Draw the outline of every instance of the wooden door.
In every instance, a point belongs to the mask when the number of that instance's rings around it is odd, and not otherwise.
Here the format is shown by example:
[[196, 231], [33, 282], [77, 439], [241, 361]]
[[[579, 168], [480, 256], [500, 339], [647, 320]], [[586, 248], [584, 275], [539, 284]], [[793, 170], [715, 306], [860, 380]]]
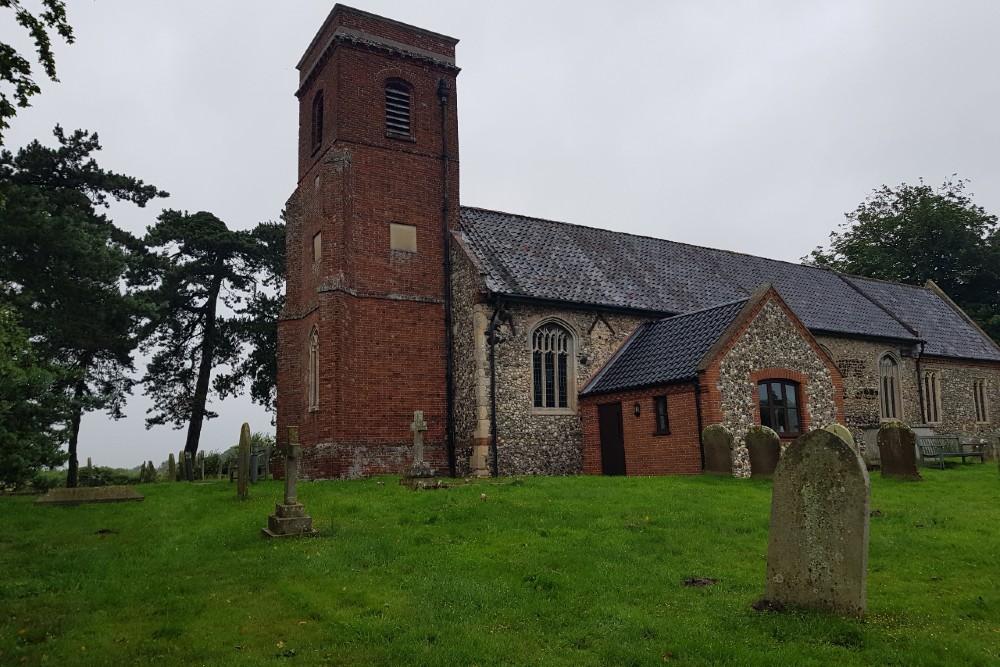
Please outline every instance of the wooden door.
[[622, 424], [622, 411], [620, 402], [598, 405], [599, 429], [602, 460], [602, 474], [607, 475], [626, 475], [626, 468], [624, 442]]

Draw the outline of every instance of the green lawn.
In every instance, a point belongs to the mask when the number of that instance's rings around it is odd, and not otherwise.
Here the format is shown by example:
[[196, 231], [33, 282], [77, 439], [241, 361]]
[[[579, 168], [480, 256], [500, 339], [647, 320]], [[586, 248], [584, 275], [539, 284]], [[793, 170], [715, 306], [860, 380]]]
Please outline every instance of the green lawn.
[[[910, 484], [873, 477], [871, 531], [867, 621], [855, 621], [812, 612], [762, 613], [750, 608], [763, 594], [771, 483], [717, 478], [536, 478], [458, 482], [450, 489], [412, 493], [390, 478], [300, 484], [300, 496], [322, 537], [269, 541], [259, 534], [283, 489], [279, 482], [251, 486], [251, 500], [240, 504], [230, 483], [143, 485], [144, 503], [69, 507], [33, 506], [31, 497], [0, 497], [0, 664], [107, 665], [139, 664], [466, 665], [792, 664], [797, 665], [1000, 665], [1000, 477], [994, 463], [921, 470], [926, 481]], [[686, 578], [717, 578], [708, 588], [685, 587]]]

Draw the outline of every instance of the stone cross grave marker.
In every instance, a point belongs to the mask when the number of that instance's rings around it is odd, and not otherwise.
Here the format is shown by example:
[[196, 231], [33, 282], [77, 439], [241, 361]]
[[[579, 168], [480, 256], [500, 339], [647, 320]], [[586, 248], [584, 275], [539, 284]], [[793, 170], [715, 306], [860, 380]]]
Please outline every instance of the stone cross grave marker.
[[410, 426], [410, 430], [413, 432], [414, 452], [414, 465], [418, 466], [423, 464], [423, 434], [427, 429], [427, 425], [424, 421], [422, 411], [415, 411], [413, 421]]
[[840, 437], [826, 430], [815, 430], [802, 436], [786, 448], [780, 460], [774, 477], [764, 598], [771, 603], [832, 611], [840, 614], [863, 617], [866, 611], [866, 588], [869, 528], [870, 484], [867, 472], [859, 457]]
[[301, 456], [301, 445], [298, 441], [298, 427], [287, 427], [287, 441], [285, 453], [285, 477], [284, 502], [276, 505], [275, 513], [268, 518], [268, 526], [262, 529], [262, 534], [267, 537], [314, 536], [318, 534], [312, 527], [311, 517], [305, 514], [305, 507], [297, 501], [297, 485], [298, 469]]
[[704, 429], [702, 438], [704, 444], [705, 466], [705, 473], [710, 474], [731, 476], [733, 472], [733, 461], [732, 456], [733, 436], [729, 429], [720, 424], [713, 424]]
[[249, 461], [250, 457], [250, 428], [248, 423], [243, 423], [241, 429], [237, 459], [238, 463], [237, 474], [237, 497], [241, 500], [248, 500], [248, 494]]
[[776, 432], [767, 426], [755, 425], [750, 427], [745, 437], [752, 478], [758, 478], [769, 479], [773, 477], [780, 455], [780, 439]]
[[922, 478], [917, 469], [917, 464], [915, 446], [916, 437], [914, 432], [904, 423], [896, 421], [882, 423], [878, 431], [877, 437], [881, 466], [881, 477], [889, 477], [909, 481], [921, 481]]
[[399, 483], [413, 489], [437, 488], [437, 482], [435, 472], [423, 459], [423, 436], [428, 427], [423, 416], [423, 411], [416, 410], [410, 428], [413, 434], [413, 443], [414, 451], [412, 464], [405, 472]]
[[167, 481], [172, 482], [176, 480], [176, 464], [173, 452], [171, 452], [168, 457], [168, 462]]

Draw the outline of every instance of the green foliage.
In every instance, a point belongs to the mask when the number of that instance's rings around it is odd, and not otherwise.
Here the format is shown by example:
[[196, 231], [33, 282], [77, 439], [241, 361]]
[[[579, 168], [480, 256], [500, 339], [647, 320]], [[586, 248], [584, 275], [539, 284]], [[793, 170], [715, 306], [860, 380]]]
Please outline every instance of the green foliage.
[[[54, 56], [51, 49], [50, 31], [54, 31], [68, 43], [73, 43], [74, 39], [72, 28], [67, 21], [64, 0], [40, 0], [43, 10], [36, 15], [23, 7], [20, 0], [0, 0], [0, 9], [13, 9], [15, 22], [29, 32], [34, 43], [39, 64], [50, 80], [57, 81]], [[0, 42], [0, 146], [3, 146], [3, 131], [9, 127], [9, 120], [17, 114], [17, 107], [23, 108], [29, 106], [29, 98], [41, 92], [40, 88], [33, 78], [31, 62], [7, 42]], [[9, 94], [5, 89], [9, 84], [14, 90]]]
[[[872, 478], [872, 508], [881, 512], [871, 520], [867, 620], [859, 621], [813, 612], [760, 613], [750, 606], [763, 595], [771, 482], [725, 478], [529, 478], [516, 485], [507, 480], [455, 481], [451, 488], [416, 494], [400, 487], [396, 477], [299, 484], [299, 495], [321, 536], [315, 539], [262, 541], [259, 531], [283, 494], [281, 482], [260, 482], [248, 502], [238, 503], [228, 482], [194, 485], [145, 485], [145, 502], [68, 508], [34, 507], [30, 498], [0, 498], [6, 528], [0, 539], [5, 576], [0, 579], [0, 650], [6, 662], [69, 664], [269, 664], [293, 655], [301, 664], [444, 665], [742, 665], [994, 665], [999, 657], [1000, 565], [991, 546], [1000, 543], [995, 504], [996, 466], [969, 464], [944, 470], [926, 469], [921, 484]], [[718, 579], [703, 589], [683, 585], [688, 578]]]
[[[267, 281], [260, 281], [260, 273], [270, 271], [276, 252], [284, 248], [275, 244], [277, 226], [267, 223], [251, 231], [230, 230], [222, 220], [207, 212], [191, 213], [168, 210], [163, 212], [146, 236], [145, 242], [151, 253], [142, 278], [152, 287], [145, 293], [157, 310], [157, 316], [150, 328], [150, 335], [144, 344], [152, 356], [142, 381], [153, 403], [146, 425], [169, 424], [177, 428], [188, 427], [185, 449], [193, 455], [197, 452], [203, 420], [217, 416], [206, 408], [212, 387], [211, 378], [216, 367], [225, 366], [236, 370], [216, 380], [214, 388], [222, 396], [234, 392], [249, 375], [240, 370], [243, 350], [249, 331], [260, 329], [246, 323], [261, 316], [259, 308]], [[276, 318], [263, 328], [276, 327]]]
[[148, 304], [122, 289], [123, 280], [142, 257], [142, 246], [134, 237], [114, 226], [103, 211], [112, 199], [142, 206], [165, 193], [137, 179], [101, 169], [92, 154], [101, 149], [97, 135], [79, 129], [68, 136], [58, 125], [53, 132], [59, 145], [52, 149], [35, 140], [17, 152], [0, 151], [0, 250], [0, 301], [15, 309], [36, 347], [39, 355], [64, 369], [55, 390], [67, 397], [68, 408], [62, 419], [69, 423], [70, 486], [76, 482], [76, 445], [82, 412], [105, 409], [115, 418], [121, 417], [124, 402], [131, 390], [132, 353], [138, 343], [139, 325], [152, 314]]
[[846, 214], [846, 222], [830, 235], [830, 248], [816, 248], [805, 261], [812, 264], [852, 274], [919, 285], [931, 279], [942, 289], [996, 340], [1000, 342], [1000, 234], [997, 217], [974, 203], [971, 194], [966, 193], [967, 180], [946, 180], [938, 189], [927, 185], [921, 180], [918, 185], [881, 186], [852, 212]]
[[40, 469], [60, 465], [66, 460], [61, 450], [65, 437], [65, 432], [56, 427], [65, 406], [54, 389], [59, 379], [60, 371], [38, 358], [25, 330], [19, 327], [12, 311], [0, 304], [0, 487], [19, 487], [31, 481]]

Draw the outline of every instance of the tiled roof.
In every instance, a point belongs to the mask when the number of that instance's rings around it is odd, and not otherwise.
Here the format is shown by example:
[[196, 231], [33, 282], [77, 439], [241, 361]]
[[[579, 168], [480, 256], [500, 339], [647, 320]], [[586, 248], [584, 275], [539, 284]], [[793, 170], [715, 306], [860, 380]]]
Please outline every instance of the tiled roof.
[[654, 323], [647, 323], [631, 337], [620, 351], [584, 389], [580, 395], [588, 395], [694, 379], [697, 375], [698, 366], [709, 350], [737, 317], [747, 300], [738, 301], [686, 314], [666, 318]]
[[853, 276], [844, 276], [845, 280], [855, 285], [887, 310], [897, 315], [920, 333], [921, 338], [926, 341], [924, 354], [941, 356], [1000, 361], [1000, 351], [980, 334], [969, 322], [931, 288], [907, 285]]
[[997, 351], [932, 291], [880, 282], [900, 301], [898, 310], [877, 298], [878, 282], [847, 278], [825, 269], [652, 238], [462, 206], [461, 223], [467, 244], [485, 271], [486, 288], [500, 294], [600, 306], [646, 310], [661, 314], [688, 313], [746, 298], [762, 283], [771, 283], [807, 328], [814, 332], [905, 341], [928, 340], [927, 353], [974, 359], [997, 359]]

